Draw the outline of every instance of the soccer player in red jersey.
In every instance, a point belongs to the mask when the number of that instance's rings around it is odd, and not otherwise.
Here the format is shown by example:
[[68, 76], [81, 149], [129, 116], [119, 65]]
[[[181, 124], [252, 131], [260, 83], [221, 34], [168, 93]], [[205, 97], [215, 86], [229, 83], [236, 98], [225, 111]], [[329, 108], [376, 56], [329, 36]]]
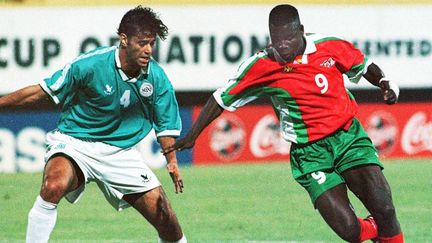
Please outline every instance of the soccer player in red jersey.
[[[195, 142], [201, 131], [225, 110], [232, 111], [261, 96], [270, 97], [275, 111], [280, 121], [280, 129], [284, 138], [292, 143], [290, 157], [293, 176], [308, 192], [314, 205], [329, 226], [344, 240], [350, 242], [360, 242], [371, 239], [375, 241], [391, 243], [403, 242], [403, 235], [397, 219], [389, 184], [382, 172], [383, 167], [372, 142], [355, 116], [358, 106], [350, 92], [345, 87], [344, 78], [356, 83], [363, 77], [382, 91], [386, 104], [393, 104], [397, 102], [399, 91], [398, 86], [385, 77], [381, 69], [350, 43], [339, 38], [314, 34], [305, 34], [296, 8], [290, 5], [278, 5], [271, 10], [269, 17], [269, 25], [271, 44], [241, 64], [235, 77], [231, 78], [226, 86], [215, 91], [204, 107], [195, 123], [185, 137], [179, 140], [163, 153], [194, 147]], [[357, 217], [351, 206], [347, 193], [348, 188], [361, 200], [372, 216], [365, 219]]]

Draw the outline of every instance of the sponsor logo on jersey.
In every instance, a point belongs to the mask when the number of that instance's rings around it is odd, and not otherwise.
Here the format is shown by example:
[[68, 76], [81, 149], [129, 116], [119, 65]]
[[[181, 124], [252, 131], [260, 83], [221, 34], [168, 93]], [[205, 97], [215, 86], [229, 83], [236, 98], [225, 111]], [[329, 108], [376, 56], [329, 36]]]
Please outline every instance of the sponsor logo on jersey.
[[392, 114], [388, 112], [382, 111], [378, 111], [371, 114], [366, 120], [365, 129], [379, 153], [380, 156], [384, 156], [389, 154], [395, 149], [396, 145], [396, 141], [395, 141], [398, 136], [399, 130], [396, 120]]
[[153, 88], [152, 84], [148, 83], [143, 83], [140, 88], [140, 94], [144, 97], [150, 97], [153, 93]]
[[244, 125], [240, 119], [236, 115], [230, 114], [228, 115], [224, 115], [217, 119], [213, 124], [214, 124], [210, 129], [209, 137], [210, 144], [210, 148], [216, 155], [218, 157], [225, 160], [231, 160], [236, 158], [240, 155], [244, 148], [246, 137], [246, 130]]
[[334, 59], [330, 57], [331, 58], [329, 58], [319, 65], [322, 66], [329, 68], [332, 67], [335, 63]]
[[110, 95], [114, 93], [114, 91], [113, 87], [109, 85], [105, 85], [105, 89], [104, 91], [105, 95]]

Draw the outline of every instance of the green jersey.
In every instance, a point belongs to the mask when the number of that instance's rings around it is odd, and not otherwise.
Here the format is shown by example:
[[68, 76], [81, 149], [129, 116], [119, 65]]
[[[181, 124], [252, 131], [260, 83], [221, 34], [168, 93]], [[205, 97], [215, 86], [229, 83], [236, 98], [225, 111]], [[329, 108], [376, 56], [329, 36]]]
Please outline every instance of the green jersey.
[[76, 138], [97, 141], [124, 148], [133, 146], [146, 136], [153, 128], [158, 136], [171, 136], [176, 137], [180, 135], [181, 123], [178, 105], [172, 85], [164, 71], [155, 60], [151, 59], [146, 69], [141, 71], [140, 77], [130, 79], [121, 69], [118, 47], [112, 47], [101, 47], [80, 56], [50, 77], [42, 81], [40, 85], [53, 101], [61, 106], [61, 114], [58, 124], [58, 128], [61, 132]]

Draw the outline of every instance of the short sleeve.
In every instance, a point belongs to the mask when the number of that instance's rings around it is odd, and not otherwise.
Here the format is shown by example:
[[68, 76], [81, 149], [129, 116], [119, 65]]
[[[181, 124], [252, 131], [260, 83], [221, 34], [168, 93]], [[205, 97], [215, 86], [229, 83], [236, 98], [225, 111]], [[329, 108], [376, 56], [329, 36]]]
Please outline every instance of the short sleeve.
[[71, 64], [67, 64], [63, 69], [57, 71], [50, 77], [45, 79], [39, 83], [42, 88], [51, 98], [57, 105], [64, 102], [68, 96], [68, 95], [72, 93], [80, 79], [78, 76], [80, 74], [76, 70]]
[[261, 78], [266, 76], [267, 70], [266, 58], [266, 53], [262, 52], [259, 52], [241, 63], [235, 75], [229, 79], [226, 85], [216, 90], [213, 95], [218, 104], [226, 110], [233, 111], [247, 104], [256, 99], [263, 94], [263, 90], [259, 88], [265, 84]]
[[154, 127], [157, 137], [163, 136], [167, 136], [178, 137], [181, 131], [181, 119], [180, 117], [178, 103], [176, 99], [175, 92], [166, 74], [162, 72], [159, 76], [157, 81], [158, 83], [158, 87], [156, 99], [154, 105]]
[[336, 55], [336, 65], [339, 70], [347, 76], [350, 81], [354, 83], [358, 83], [364, 73], [364, 71], [367, 67], [369, 65], [368, 58], [364, 56], [364, 54], [350, 42], [342, 40], [336, 40], [337, 45], [333, 45], [334, 51]]

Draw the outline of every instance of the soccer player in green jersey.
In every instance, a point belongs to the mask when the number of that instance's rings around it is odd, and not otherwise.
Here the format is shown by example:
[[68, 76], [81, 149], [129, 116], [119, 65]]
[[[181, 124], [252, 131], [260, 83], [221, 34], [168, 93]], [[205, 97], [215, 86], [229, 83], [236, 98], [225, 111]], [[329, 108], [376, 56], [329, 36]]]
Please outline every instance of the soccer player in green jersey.
[[[397, 102], [399, 91], [398, 86], [386, 78], [380, 68], [363, 55], [363, 53], [348, 42], [339, 38], [315, 34], [305, 34], [296, 8], [290, 5], [278, 5], [270, 11], [269, 24], [271, 43], [268, 48], [257, 53], [239, 66], [237, 75], [230, 79], [226, 86], [215, 91], [204, 107], [188, 134], [164, 152], [169, 153], [174, 150], [181, 150], [192, 147], [202, 130], [225, 110], [232, 111], [261, 96], [270, 97], [274, 109], [280, 121], [281, 132], [284, 138], [292, 143], [290, 154], [292, 173], [297, 182], [307, 190], [313, 203], [328, 225], [344, 240], [351, 242], [360, 242], [370, 239], [388, 243], [396, 243], [403, 242], [403, 235], [397, 219], [389, 185], [382, 172], [383, 167], [371, 141], [356, 118], [357, 104], [353, 97], [345, 87], [344, 77], [355, 83], [362, 77], [381, 89], [386, 103], [393, 104]], [[358, 218], [351, 206], [347, 193], [347, 189], [351, 190], [362, 202], [372, 216], [365, 219]]]
[[[63, 68], [38, 84], [27, 87], [0, 98], [0, 109], [5, 110], [30, 105], [49, 99], [60, 106], [61, 113], [57, 128], [47, 134], [47, 143], [46, 162], [40, 194], [29, 213], [26, 240], [30, 243], [40, 243], [47, 242], [56, 223], [58, 202], [64, 197], [71, 203], [75, 203], [83, 193], [85, 184], [92, 181], [96, 182], [110, 204], [119, 211], [131, 206], [146, 218], [157, 230], [160, 242], [187, 242], [176, 216], [158, 179], [146, 164], [136, 145], [141, 140], [153, 129], [162, 148], [166, 148], [174, 143], [181, 130], [181, 123], [178, 106], [173, 88], [164, 71], [152, 57], [153, 48], [157, 37], [165, 40], [168, 29], [152, 9], [139, 6], [128, 11], [123, 17], [118, 28], [119, 46], [102, 47], [81, 55]], [[174, 184], [176, 194], [183, 191], [183, 182], [179, 169], [175, 153], [166, 153], [167, 167]]]

